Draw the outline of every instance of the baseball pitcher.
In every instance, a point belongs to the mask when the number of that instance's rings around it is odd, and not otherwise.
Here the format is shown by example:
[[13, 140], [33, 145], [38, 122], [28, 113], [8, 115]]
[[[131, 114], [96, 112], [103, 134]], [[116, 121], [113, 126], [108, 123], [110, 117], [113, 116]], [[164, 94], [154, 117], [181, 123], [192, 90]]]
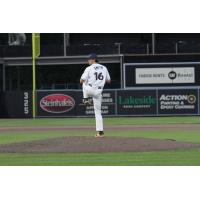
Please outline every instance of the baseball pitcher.
[[98, 59], [96, 54], [93, 53], [89, 55], [88, 61], [89, 65], [85, 70], [81, 77], [80, 82], [82, 84], [83, 92], [83, 103], [86, 105], [94, 105], [94, 109], [96, 122], [96, 129], [97, 133], [96, 133], [95, 137], [104, 137], [103, 125], [103, 121], [101, 112], [102, 96], [103, 86], [104, 88], [105, 83], [110, 83], [111, 81], [109, 73], [106, 67], [98, 63]]

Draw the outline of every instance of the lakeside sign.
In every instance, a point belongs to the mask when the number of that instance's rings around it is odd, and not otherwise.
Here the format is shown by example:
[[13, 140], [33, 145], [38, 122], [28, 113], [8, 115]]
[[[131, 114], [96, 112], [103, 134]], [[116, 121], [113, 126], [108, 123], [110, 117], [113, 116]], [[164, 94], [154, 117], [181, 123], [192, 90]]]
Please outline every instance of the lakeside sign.
[[122, 91], [117, 91], [117, 114], [120, 115], [154, 115], [156, 114], [157, 100], [156, 95], [156, 91], [154, 90], [133, 90], [135, 91], [127, 90], [120, 90]]

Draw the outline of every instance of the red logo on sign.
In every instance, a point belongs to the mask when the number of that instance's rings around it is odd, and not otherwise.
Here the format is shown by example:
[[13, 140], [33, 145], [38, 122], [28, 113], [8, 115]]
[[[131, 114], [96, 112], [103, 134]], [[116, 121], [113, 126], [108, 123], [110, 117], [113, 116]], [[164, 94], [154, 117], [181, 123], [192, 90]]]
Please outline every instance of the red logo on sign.
[[64, 113], [69, 111], [74, 108], [75, 104], [75, 100], [70, 96], [62, 94], [53, 94], [46, 96], [41, 99], [40, 103], [40, 107], [45, 111], [52, 113]]

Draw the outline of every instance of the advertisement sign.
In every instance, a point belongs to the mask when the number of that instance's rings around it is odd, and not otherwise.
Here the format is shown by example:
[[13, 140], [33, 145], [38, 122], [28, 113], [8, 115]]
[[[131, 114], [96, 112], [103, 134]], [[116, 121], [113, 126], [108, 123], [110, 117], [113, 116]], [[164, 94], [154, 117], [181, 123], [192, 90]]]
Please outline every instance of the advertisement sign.
[[[102, 92], [102, 115], [115, 115], [116, 110], [115, 109], [116, 105], [115, 98], [115, 91], [111, 91], [107, 90]], [[94, 109], [93, 105], [89, 106], [85, 106], [82, 101], [83, 95], [82, 91], [78, 92], [77, 93], [77, 103], [76, 101], [77, 106], [76, 111], [77, 109], [77, 116], [87, 116], [94, 115]]]
[[159, 90], [158, 93], [158, 113], [161, 114], [198, 114], [198, 90], [196, 89], [173, 89], [169, 90]]
[[156, 94], [156, 90], [137, 90], [133, 91], [127, 90], [119, 90], [121, 91], [117, 91], [117, 114], [120, 115], [154, 115], [156, 114], [157, 102]]
[[136, 68], [135, 71], [136, 80], [136, 84], [164, 84], [183, 83], [195, 83], [195, 72], [194, 67], [164, 67], [160, 68]]
[[69, 116], [76, 115], [76, 108], [75, 110], [76, 102], [75, 103], [76, 96], [76, 92], [66, 91], [59, 92], [57, 91], [47, 91], [49, 92], [43, 91], [38, 91], [36, 97], [37, 95], [37, 116], [61, 116]]

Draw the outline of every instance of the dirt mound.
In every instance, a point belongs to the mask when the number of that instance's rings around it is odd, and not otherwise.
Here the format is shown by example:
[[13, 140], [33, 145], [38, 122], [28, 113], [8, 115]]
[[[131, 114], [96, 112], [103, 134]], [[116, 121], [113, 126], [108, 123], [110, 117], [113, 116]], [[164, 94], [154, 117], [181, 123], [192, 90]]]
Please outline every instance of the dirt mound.
[[200, 144], [197, 144], [185, 142], [179, 142], [168, 140], [151, 139], [141, 138], [124, 138], [108, 137], [104, 138], [82, 137], [66, 137], [64, 138], [60, 138], [28, 142], [24, 142], [2, 145], [0, 145], [0, 152], [3, 153], [67, 153], [79, 153], [94, 152], [98, 153], [103, 152], [140, 152], [153, 151], [172, 150], [183, 149], [200, 148]]

